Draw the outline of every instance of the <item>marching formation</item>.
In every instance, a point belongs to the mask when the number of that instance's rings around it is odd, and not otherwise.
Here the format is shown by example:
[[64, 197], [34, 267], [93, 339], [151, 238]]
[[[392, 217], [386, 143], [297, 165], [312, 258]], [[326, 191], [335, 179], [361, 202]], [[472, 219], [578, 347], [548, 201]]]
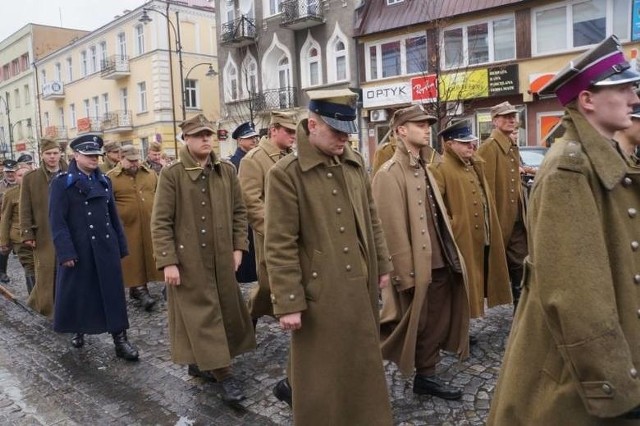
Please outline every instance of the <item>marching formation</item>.
[[[272, 316], [290, 336], [289, 358], [280, 360], [285, 373], [273, 388], [274, 395], [291, 407], [295, 425], [391, 425], [393, 418], [383, 361], [393, 362], [404, 377], [413, 380], [413, 393], [451, 400], [461, 399], [463, 391], [437, 374], [443, 350], [465, 361], [476, 338], [469, 333], [471, 319], [481, 319], [492, 306], [514, 304], [514, 320], [488, 421], [489, 425], [527, 425], [540, 424], [621, 425], [640, 420], [640, 257], [640, 158], [640, 99], [635, 92], [640, 75], [627, 64], [614, 35], [575, 59], [543, 88], [541, 93], [555, 94], [565, 107], [564, 136], [553, 143], [530, 192], [524, 190], [517, 137], [517, 109], [506, 101], [491, 108], [493, 132], [481, 143], [466, 120], [451, 123], [434, 136], [431, 128], [438, 120], [418, 104], [395, 111], [391, 120], [390, 142], [379, 146], [371, 175], [362, 156], [352, 147], [348, 136], [357, 133], [357, 94], [347, 89], [308, 91], [308, 110], [303, 118], [284, 111], [272, 111], [267, 132], [261, 139], [251, 123], [242, 123], [233, 133], [238, 149], [228, 161], [213, 152], [215, 125], [201, 113], [179, 124], [184, 144], [173, 162], [165, 161], [160, 144], [150, 145], [145, 162], [136, 146], [105, 143], [99, 135], [82, 135], [68, 144], [73, 156], [67, 164], [56, 141], [40, 141], [41, 166], [34, 169], [31, 156], [4, 161], [0, 193], [0, 282], [7, 283], [7, 255], [13, 250], [24, 269], [30, 308], [52, 319], [55, 332], [70, 333], [73, 348], [83, 348], [87, 334], [111, 333], [117, 357], [133, 362], [144, 356], [129, 339], [125, 289], [142, 309], [152, 311], [156, 303], [146, 287], [149, 282], [164, 281], [172, 361], [185, 367], [189, 375], [220, 384], [223, 401], [233, 404], [245, 399], [244, 386], [234, 371], [233, 358], [256, 348], [256, 322]], [[253, 283], [247, 302], [237, 283]], [[439, 138], [441, 153], [432, 148], [433, 137]]]

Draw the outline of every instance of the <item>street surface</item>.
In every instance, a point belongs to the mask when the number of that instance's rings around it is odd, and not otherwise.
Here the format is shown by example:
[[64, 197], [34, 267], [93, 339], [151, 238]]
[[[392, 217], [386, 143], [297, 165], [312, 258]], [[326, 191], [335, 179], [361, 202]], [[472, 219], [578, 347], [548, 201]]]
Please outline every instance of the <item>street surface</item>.
[[[45, 318], [28, 313], [0, 296], [0, 424], [5, 425], [226, 425], [288, 425], [292, 423], [289, 407], [272, 396], [272, 387], [283, 376], [289, 338], [272, 319], [260, 319], [257, 329], [258, 348], [254, 351], [236, 358], [233, 370], [245, 386], [246, 400], [236, 407], [230, 407], [221, 402], [219, 385], [190, 377], [185, 366], [174, 365], [170, 359], [165, 302], [161, 298], [161, 284], [150, 284], [150, 292], [158, 301], [153, 312], [145, 312], [129, 300], [129, 339], [140, 350], [140, 362], [132, 363], [116, 358], [110, 334], [87, 336], [85, 346], [80, 349], [71, 348], [69, 335], [55, 334]], [[471, 357], [462, 363], [450, 356], [444, 356], [439, 372], [446, 379], [464, 388], [463, 399], [457, 402], [412, 394], [412, 381], [403, 379], [392, 364], [385, 365], [396, 425], [484, 425], [512, 317], [512, 306], [504, 306], [490, 310], [484, 320], [472, 322], [472, 331], [480, 342], [471, 349]], [[10, 256], [8, 273], [12, 280], [6, 287], [22, 300], [26, 299], [23, 271], [14, 255]]]

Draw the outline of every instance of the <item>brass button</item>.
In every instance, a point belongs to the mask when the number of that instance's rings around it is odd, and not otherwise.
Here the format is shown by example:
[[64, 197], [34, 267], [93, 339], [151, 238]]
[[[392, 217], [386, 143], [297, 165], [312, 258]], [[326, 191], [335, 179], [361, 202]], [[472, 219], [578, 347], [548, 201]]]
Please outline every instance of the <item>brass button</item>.
[[341, 214], [342, 213], [342, 209], [341, 208], [337, 208], [336, 211], [337, 214]]
[[640, 247], [640, 243], [637, 241], [632, 241], [631, 243], [631, 247], [633, 251], [637, 251]]
[[341, 226], [339, 229], [340, 234], [341, 233], [344, 233], [345, 231], [345, 227]]
[[633, 378], [637, 378], [638, 374], [638, 373], [637, 369], [633, 368], [631, 368], [629, 372], [630, 376]]
[[312, 272], [312, 276], [314, 279], [318, 277], [318, 273], [316, 272]]
[[424, 230], [423, 228], [421, 231], [422, 234], [425, 234], [426, 232], [425, 228]]
[[410, 275], [409, 273], [410, 277], [415, 277], [415, 273], [412, 271], [411, 273], [410, 271]]
[[479, 225], [475, 225], [475, 229], [479, 229]]
[[635, 276], [634, 274], [634, 281], [636, 284], [640, 284], [640, 274], [636, 274]]
[[201, 246], [202, 247], [204, 247], [202, 248], [206, 247], [206, 243], [202, 243]]
[[351, 265], [346, 265], [345, 269], [347, 270], [345, 271], [351, 271], [352, 268]]
[[206, 192], [206, 190], [207, 189], [203, 188], [201, 190], [202, 193]]
[[206, 232], [205, 228], [204, 230], [203, 228], [201, 231], [202, 234], [205, 234]]
[[418, 186], [417, 189], [419, 192], [421, 190], [421, 186]]
[[337, 189], [333, 189], [332, 191], [332, 195], [337, 195], [338, 192]]
[[289, 300], [293, 300], [291, 301], [295, 300], [295, 296], [294, 294], [290, 294], [289, 296]]
[[480, 215], [477, 213], [478, 212], [474, 213], [474, 217], [478, 217]]
[[204, 202], [203, 200], [201, 203], [202, 206], [205, 206], [206, 204], [205, 200]]
[[349, 252], [349, 248], [348, 247], [344, 247], [343, 250], [344, 253], [348, 253]]
[[167, 252], [163, 251], [161, 254], [164, 256], [168, 255], [167, 254]]
[[205, 216], [201, 216], [201, 220], [203, 221], [207, 218]]
[[629, 217], [633, 218], [636, 217], [637, 213], [637, 210], [634, 208], [630, 208], [629, 207], [628, 212]]
[[638, 311], [637, 309], [637, 314], [640, 319], [640, 308]]
[[180, 250], [181, 249], [184, 249], [184, 245], [179, 245]]
[[419, 175], [418, 171], [417, 173], [416, 171], [414, 174], [415, 177], [418, 177]]
[[632, 179], [628, 177], [625, 177], [622, 182], [623, 186], [628, 187], [632, 184]]
[[606, 384], [603, 384], [602, 387], [602, 391], [606, 394], [610, 394], [612, 393], [612, 389], [610, 385]]
[[328, 172], [326, 176], [329, 178], [332, 178], [333, 176], [334, 175], [330, 172]]

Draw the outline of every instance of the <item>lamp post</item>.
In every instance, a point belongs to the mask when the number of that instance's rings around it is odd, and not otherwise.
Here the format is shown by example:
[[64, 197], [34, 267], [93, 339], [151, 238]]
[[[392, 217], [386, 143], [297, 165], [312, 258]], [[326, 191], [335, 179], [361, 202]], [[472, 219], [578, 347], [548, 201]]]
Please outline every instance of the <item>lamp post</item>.
[[[181, 88], [180, 93], [184, 94], [183, 66], [181, 41], [180, 36], [179, 12], [175, 10], [175, 15], [177, 23], [177, 30], [169, 16], [169, 12], [170, 2], [167, 2], [166, 13], [154, 8], [143, 8], [143, 14], [138, 21], [146, 25], [153, 20], [147, 13], [151, 10], [161, 14], [167, 21], [167, 28], [171, 28], [173, 30], [175, 42], [176, 44], [175, 51], [178, 55]], [[173, 71], [172, 56], [170, 53], [169, 59], [171, 87], [172, 115], [173, 119], [174, 139], [174, 148], [176, 159], [178, 155], [177, 134], [175, 107], [175, 95]], [[182, 109], [182, 120], [186, 120], [186, 110], [183, 102]], [[169, 30], [167, 30], [169, 46], [171, 46], [171, 39]]]
[[213, 68], [212, 64], [208, 62], [203, 62], [195, 65], [189, 69], [184, 79], [183, 84], [182, 100], [183, 104], [183, 115], [185, 114], [184, 110], [186, 110], [187, 96], [186, 82], [188, 79], [191, 72], [196, 68], [203, 65], [208, 65], [209, 67], [205, 75], [206, 77], [210, 78], [214, 78], [219, 74]]
[[6, 98], [7, 98], [7, 94], [5, 94], [5, 97], [0, 96], [0, 101], [1, 99], [5, 106], [5, 112], [7, 116], [7, 120], [9, 136], [9, 146], [10, 158], [14, 157], [13, 156], [13, 135], [12, 126], [10, 118], [10, 110], [8, 102]]

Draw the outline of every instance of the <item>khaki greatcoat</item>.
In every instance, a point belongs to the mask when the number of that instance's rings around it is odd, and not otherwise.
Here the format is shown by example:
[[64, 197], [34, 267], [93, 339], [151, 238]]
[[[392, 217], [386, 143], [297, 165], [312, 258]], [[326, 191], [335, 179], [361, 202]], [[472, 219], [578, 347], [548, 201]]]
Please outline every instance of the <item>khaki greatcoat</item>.
[[[49, 317], [53, 316], [53, 306], [55, 275], [56, 266], [55, 251], [50, 230], [48, 213], [49, 207], [49, 183], [54, 175], [47, 171], [45, 165], [41, 164], [40, 168], [30, 171], [23, 176], [20, 194], [19, 211], [22, 242], [29, 240], [35, 240], [36, 245], [34, 249], [35, 277], [35, 286], [28, 299], [28, 305], [39, 313]], [[60, 164], [60, 172], [67, 170], [67, 164], [61, 159]]]
[[291, 334], [289, 379], [293, 390], [293, 418], [296, 425], [389, 425], [393, 423], [379, 343], [378, 319], [379, 275], [388, 273], [391, 268], [381, 226], [377, 216], [363, 159], [347, 145], [337, 164], [309, 143], [304, 119], [297, 129], [297, 153], [288, 155], [270, 169], [267, 180], [267, 201], [265, 223], [265, 250], [275, 315], [302, 312], [302, 327]]
[[19, 208], [20, 186], [14, 186], [7, 190], [4, 195], [3, 200], [0, 217], [0, 246], [7, 246], [11, 247], [18, 257], [27, 277], [34, 277], [34, 266], [33, 249], [21, 243], [19, 220]]
[[258, 285], [251, 290], [248, 303], [250, 313], [253, 319], [266, 315], [274, 316], [270, 298], [269, 279], [266, 264], [264, 250], [265, 184], [268, 171], [281, 157], [281, 150], [267, 137], [263, 137], [257, 146], [250, 150], [241, 160], [238, 175], [244, 201], [247, 207], [247, 215], [249, 223], [253, 230], [258, 279]]
[[160, 175], [151, 221], [152, 239], [157, 268], [161, 269], [169, 265], [177, 265], [180, 273], [181, 285], [168, 287], [168, 303], [169, 332], [173, 362], [180, 364], [196, 364], [204, 371], [230, 366], [232, 357], [255, 348], [253, 326], [235, 278], [233, 250], [248, 250], [246, 211], [234, 167], [230, 162], [218, 160], [212, 152], [209, 165], [204, 168], [195, 161], [185, 145], [179, 152], [179, 160], [164, 168]]
[[[486, 297], [488, 307], [512, 303], [511, 290], [503, 240], [493, 198], [485, 178], [484, 161], [475, 154], [470, 161], [470, 165], [466, 165], [456, 153], [446, 144], [442, 162], [434, 163], [429, 167], [437, 182], [449, 216], [455, 240], [464, 259], [469, 279], [470, 318], [483, 317]], [[489, 249], [487, 268], [487, 279], [485, 283], [485, 215], [481, 193], [483, 189], [488, 207]]]
[[156, 267], [153, 255], [153, 248], [151, 238], [151, 214], [153, 207], [158, 178], [155, 172], [142, 165], [134, 176], [126, 173], [120, 163], [106, 174], [111, 179], [113, 192], [118, 213], [126, 236], [129, 254], [121, 260], [124, 283], [126, 287], [142, 286], [149, 282], [163, 280], [163, 276]]
[[530, 255], [525, 261], [525, 275], [522, 295], [508, 342], [488, 421], [488, 425], [637, 425], [637, 421], [614, 418], [640, 405], [640, 321], [638, 314], [640, 303], [640, 257], [637, 243], [640, 239], [640, 169], [629, 167], [607, 139], [598, 133], [576, 109], [569, 107], [563, 121], [566, 134], [550, 148], [537, 175], [530, 201], [528, 218]]
[[[465, 359], [469, 352], [469, 314], [468, 287], [463, 258], [454, 242], [452, 229], [446, 216], [446, 209], [433, 175], [410, 156], [402, 141], [398, 141], [398, 146], [391, 160], [385, 163], [375, 176], [372, 183], [374, 196], [385, 234], [393, 266], [391, 285], [381, 291], [383, 304], [381, 313], [382, 349], [384, 358], [395, 362], [404, 375], [412, 375], [415, 365], [416, 345], [420, 316], [427, 301], [428, 289], [432, 279], [431, 259], [432, 243], [427, 231], [425, 201], [427, 180], [432, 188], [447, 235], [443, 236], [443, 256], [458, 264], [461, 272], [452, 274], [454, 278], [451, 299], [452, 318], [444, 344], [443, 349], [453, 352]], [[431, 158], [432, 148], [424, 147], [420, 154], [423, 159]], [[413, 288], [413, 295], [404, 291]]]

